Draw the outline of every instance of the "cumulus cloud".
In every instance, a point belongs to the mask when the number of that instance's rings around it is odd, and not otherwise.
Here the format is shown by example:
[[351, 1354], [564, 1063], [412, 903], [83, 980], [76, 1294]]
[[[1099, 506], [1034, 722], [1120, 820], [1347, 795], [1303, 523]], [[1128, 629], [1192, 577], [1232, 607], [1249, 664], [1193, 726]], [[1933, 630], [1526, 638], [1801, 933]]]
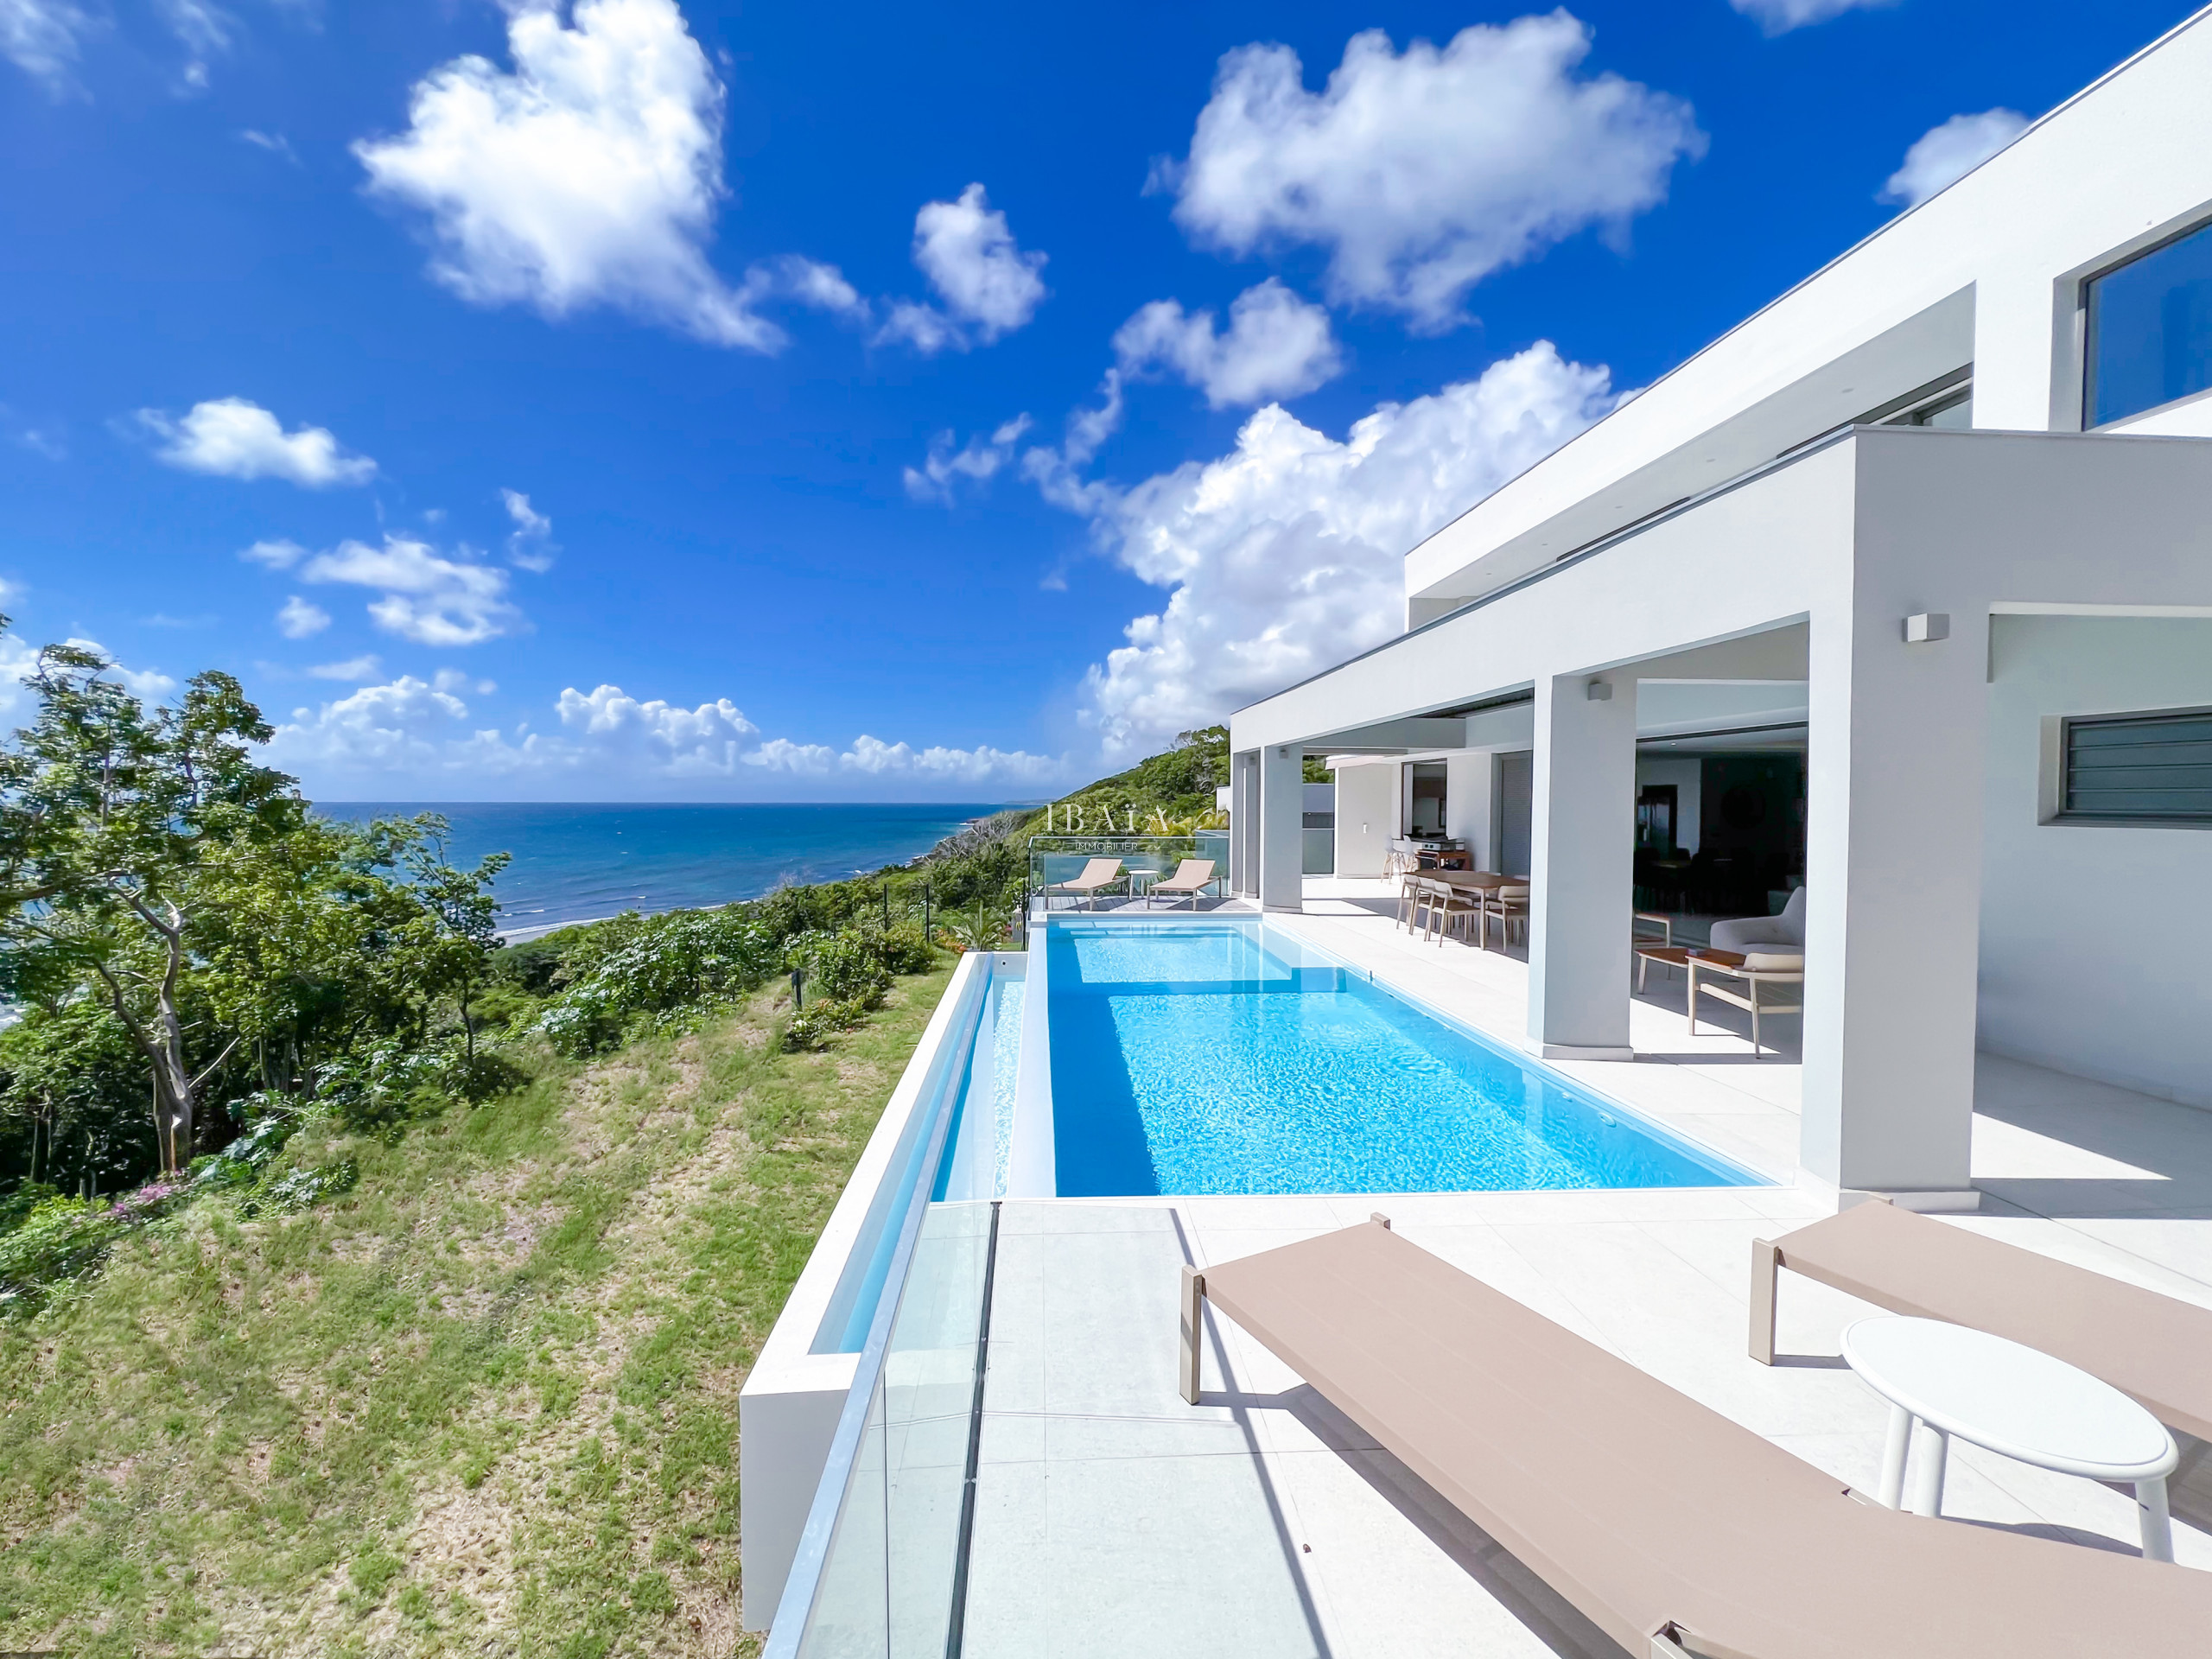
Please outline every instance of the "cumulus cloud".
[[1344, 362], [1325, 308], [1304, 300], [1272, 277], [1238, 296], [1230, 306], [1229, 327], [1221, 331], [1211, 310], [1186, 314], [1177, 300], [1155, 301], [1143, 307], [1116, 333], [1114, 341], [1120, 369], [1129, 377], [1163, 368], [1201, 390], [1213, 409], [1249, 405], [1310, 391], [1341, 372]]
[[570, 688], [563, 690], [556, 705], [561, 723], [604, 747], [629, 750], [655, 772], [670, 777], [734, 776], [743, 746], [760, 731], [727, 696], [689, 709], [661, 700], [639, 701], [612, 684], [601, 684], [588, 696]]
[[0, 0], [0, 53], [47, 86], [57, 98], [74, 89], [73, 72], [84, 40], [101, 26], [99, 19], [70, 0]]
[[[925, 788], [997, 783], [1049, 784], [1063, 777], [1064, 762], [1018, 751], [913, 747], [861, 736], [846, 751], [779, 738], [759, 742], [759, 728], [727, 696], [692, 706], [632, 697], [618, 686], [602, 683], [588, 694], [569, 686], [555, 702], [559, 732], [471, 728], [467, 676], [448, 669], [428, 681], [411, 676], [359, 689], [318, 707], [297, 709], [278, 728], [271, 748], [278, 762], [327, 772], [552, 778], [568, 775], [594, 787], [612, 779], [699, 783], [766, 778], [815, 779], [835, 777], [872, 789], [896, 780]], [[312, 671], [345, 677], [339, 671], [375, 664], [367, 658]], [[488, 696], [491, 683], [478, 681], [474, 690]]]
[[500, 493], [506, 509], [516, 527], [507, 540], [509, 561], [519, 568], [540, 574], [550, 569], [559, 548], [551, 542], [552, 520], [532, 508], [529, 496], [513, 490], [503, 488]]
[[439, 67], [413, 87], [406, 132], [353, 145], [374, 194], [428, 216], [435, 277], [473, 304], [528, 304], [551, 319], [602, 303], [678, 327], [710, 343], [772, 353], [787, 337], [756, 308], [772, 297], [855, 314], [861, 300], [834, 269], [796, 257], [758, 265], [734, 287], [711, 265], [705, 251], [725, 188], [721, 156], [724, 90], [673, 0], [577, 0], [570, 27], [548, 0], [509, 6], [510, 72], [472, 54]]
[[348, 584], [378, 590], [380, 596], [367, 607], [369, 615], [380, 627], [420, 644], [441, 647], [467, 646], [518, 631], [524, 625], [520, 613], [507, 598], [510, 575], [497, 567], [442, 555], [429, 543], [393, 533], [378, 547], [352, 539], [309, 559], [301, 569], [302, 578], [308, 582]]
[[912, 499], [951, 504], [958, 480], [963, 479], [980, 483], [991, 478], [1012, 460], [1016, 444], [1032, 426], [1030, 416], [1024, 413], [1001, 424], [987, 437], [976, 434], [956, 450], [953, 433], [945, 430], [933, 439], [922, 467], [904, 469], [904, 486]]
[[359, 683], [373, 679], [381, 672], [381, 658], [370, 652], [341, 661], [310, 666], [306, 671], [311, 677]]
[[287, 434], [274, 413], [248, 400], [234, 397], [200, 402], [180, 419], [152, 409], [138, 410], [138, 421], [162, 441], [156, 457], [172, 466], [207, 474], [245, 480], [275, 476], [307, 488], [365, 484], [377, 474], [376, 462], [367, 457], [347, 453], [327, 428], [303, 427]]
[[328, 627], [332, 620], [328, 613], [296, 595], [290, 595], [277, 613], [276, 623], [279, 631], [285, 638], [296, 640], [308, 638]]
[[415, 677], [404, 675], [391, 683], [363, 686], [346, 696], [313, 709], [296, 709], [289, 721], [278, 722], [269, 749], [276, 764], [292, 767], [317, 766], [342, 771], [454, 770], [451, 734], [468, 716], [468, 707], [457, 696]]
[[1662, 201], [1675, 162], [1701, 155], [1707, 143], [1686, 101], [1612, 74], [1576, 77], [1592, 39], [1587, 27], [1562, 10], [1499, 26], [1470, 26], [1443, 48], [1416, 40], [1401, 55], [1380, 29], [1355, 35], [1320, 93], [1305, 90], [1300, 58], [1286, 45], [1247, 45], [1222, 57], [1211, 99], [1199, 114], [1186, 161], [1156, 166], [1151, 187], [1175, 192], [1175, 219], [1195, 240], [1241, 257], [1273, 246], [1310, 244], [1330, 251], [1325, 285], [1332, 300], [1400, 312], [1424, 331], [1458, 325], [1465, 291], [1483, 277], [1592, 226], [1618, 238], [1633, 216]]
[[1897, 3], [1897, 0], [1730, 0], [1733, 9], [1758, 22], [1764, 34], [1770, 38], [1803, 26], [1822, 22], [1854, 10], [1883, 8]]
[[877, 341], [903, 340], [927, 355], [949, 346], [963, 349], [976, 342], [988, 343], [1027, 324], [1047, 295], [1039, 273], [1048, 256], [1020, 249], [1003, 212], [989, 208], [983, 184], [969, 184], [956, 200], [927, 202], [917, 213], [912, 258], [942, 300], [944, 310], [908, 301], [894, 302]]
[[306, 556], [307, 550], [296, 542], [282, 538], [257, 541], [241, 551], [238, 556], [244, 561], [260, 564], [269, 569], [279, 570], [290, 569]]
[[1889, 178], [1877, 200], [1913, 207], [1927, 200], [2012, 143], [2028, 127], [2028, 118], [2020, 112], [2002, 107], [1974, 114], [1957, 114], [1927, 132], [1910, 147], [1899, 168]]
[[1602, 416], [1617, 404], [1605, 368], [1568, 363], [1542, 341], [1469, 380], [1405, 404], [1382, 404], [1338, 441], [1271, 404], [1249, 417], [1229, 455], [1186, 464], [1126, 490], [1091, 485], [1095, 535], [1116, 563], [1170, 594], [1160, 611], [1135, 619], [1124, 631], [1128, 643], [1088, 672], [1081, 711], [1111, 756], [1144, 750], [1396, 635], [1403, 623], [1402, 556], [1416, 543]]

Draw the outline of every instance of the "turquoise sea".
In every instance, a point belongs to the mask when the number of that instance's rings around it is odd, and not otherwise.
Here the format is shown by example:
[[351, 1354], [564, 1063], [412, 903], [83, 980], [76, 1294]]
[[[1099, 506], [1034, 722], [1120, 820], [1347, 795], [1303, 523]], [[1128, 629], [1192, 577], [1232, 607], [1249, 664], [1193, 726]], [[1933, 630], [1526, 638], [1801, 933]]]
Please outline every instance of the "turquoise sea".
[[971, 820], [1001, 810], [993, 804], [506, 804], [397, 802], [318, 802], [316, 810], [331, 817], [362, 819], [437, 812], [451, 823], [450, 861], [465, 866], [495, 850], [510, 852], [513, 861], [495, 884], [505, 931], [515, 937], [633, 909], [650, 912], [717, 905], [760, 896], [780, 886], [837, 880], [910, 861]]

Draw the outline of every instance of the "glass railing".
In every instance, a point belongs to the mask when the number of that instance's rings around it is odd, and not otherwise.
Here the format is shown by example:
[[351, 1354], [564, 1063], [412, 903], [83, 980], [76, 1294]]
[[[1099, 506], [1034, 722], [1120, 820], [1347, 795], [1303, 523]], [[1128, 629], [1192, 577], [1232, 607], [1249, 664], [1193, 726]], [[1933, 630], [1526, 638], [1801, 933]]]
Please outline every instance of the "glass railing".
[[[766, 1651], [773, 1659], [937, 1659], [958, 1651], [957, 1624], [963, 1612], [997, 1206], [992, 1202], [927, 1203], [917, 1219], [895, 1311], [867, 1355], [837, 1443]], [[836, 1508], [818, 1557], [809, 1550], [828, 1502]]]
[[[1230, 836], [1228, 830], [1209, 830], [1175, 836], [1060, 835], [1033, 836], [1028, 841], [1028, 886], [1031, 895], [1052, 908], [1094, 902], [1103, 907], [1141, 896], [1152, 883], [1175, 874], [1184, 860], [1202, 859], [1212, 861], [1214, 881], [1205, 896], [1216, 898], [1228, 893]], [[1095, 894], [1076, 894], [1056, 890], [1077, 880], [1094, 859], [1118, 860], [1122, 868], [1115, 881]]]

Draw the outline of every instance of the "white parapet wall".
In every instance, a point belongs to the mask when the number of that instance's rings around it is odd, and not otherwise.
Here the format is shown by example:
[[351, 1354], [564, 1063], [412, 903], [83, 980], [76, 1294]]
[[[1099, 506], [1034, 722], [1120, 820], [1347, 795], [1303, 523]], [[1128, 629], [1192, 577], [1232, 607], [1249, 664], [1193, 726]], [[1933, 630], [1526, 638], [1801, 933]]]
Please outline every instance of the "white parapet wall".
[[740, 1443], [743, 1624], [747, 1630], [766, 1630], [779, 1604], [859, 1362], [859, 1352], [837, 1351], [843, 1327], [860, 1296], [871, 1294], [868, 1273], [887, 1222], [903, 1211], [899, 1188], [918, 1136], [929, 1126], [946, 1087], [958, 1087], [992, 977], [993, 955], [978, 952], [963, 957], [741, 1390]]

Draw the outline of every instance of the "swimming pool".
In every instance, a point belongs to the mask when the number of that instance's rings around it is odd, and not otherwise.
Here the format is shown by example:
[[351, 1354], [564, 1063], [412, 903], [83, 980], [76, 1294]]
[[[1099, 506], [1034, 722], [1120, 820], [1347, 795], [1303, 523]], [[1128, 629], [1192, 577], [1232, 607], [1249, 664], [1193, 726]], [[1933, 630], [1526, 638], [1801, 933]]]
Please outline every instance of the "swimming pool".
[[1278, 929], [1255, 919], [1186, 921], [1055, 918], [1044, 928], [1056, 1189], [1060, 1197], [1475, 1191], [1756, 1185], [1761, 1179], [1465, 1028], [1442, 1020]]

